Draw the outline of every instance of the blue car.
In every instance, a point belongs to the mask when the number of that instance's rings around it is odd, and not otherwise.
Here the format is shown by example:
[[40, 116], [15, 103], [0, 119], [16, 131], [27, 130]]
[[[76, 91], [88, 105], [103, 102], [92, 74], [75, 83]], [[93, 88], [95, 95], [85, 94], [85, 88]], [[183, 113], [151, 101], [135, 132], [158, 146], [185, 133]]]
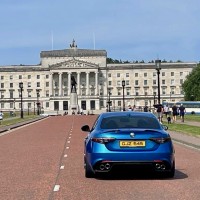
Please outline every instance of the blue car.
[[154, 114], [147, 112], [107, 112], [99, 115], [91, 128], [87, 125], [82, 126], [81, 131], [89, 132], [85, 140], [84, 155], [85, 177], [90, 178], [100, 173], [106, 173], [111, 172], [116, 169], [127, 169], [123, 167], [134, 168], [136, 165], [139, 169], [150, 168], [157, 173], [165, 176], [166, 177], [173, 177], [175, 173], [175, 164], [174, 147], [170, 135], [166, 131], [168, 127], [160, 123]]

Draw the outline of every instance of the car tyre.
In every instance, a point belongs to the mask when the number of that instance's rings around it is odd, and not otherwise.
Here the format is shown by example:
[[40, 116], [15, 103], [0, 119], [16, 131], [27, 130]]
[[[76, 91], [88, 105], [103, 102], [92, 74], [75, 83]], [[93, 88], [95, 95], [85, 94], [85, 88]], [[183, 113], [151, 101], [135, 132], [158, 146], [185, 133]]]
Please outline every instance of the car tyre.
[[94, 174], [91, 169], [88, 163], [87, 162], [86, 160], [85, 165], [85, 177], [88, 178], [93, 178], [94, 176]]
[[172, 167], [170, 171], [166, 172], [165, 171], [165, 175], [164, 173], [165, 177], [169, 178], [173, 178], [175, 174], [175, 163], [174, 161]]

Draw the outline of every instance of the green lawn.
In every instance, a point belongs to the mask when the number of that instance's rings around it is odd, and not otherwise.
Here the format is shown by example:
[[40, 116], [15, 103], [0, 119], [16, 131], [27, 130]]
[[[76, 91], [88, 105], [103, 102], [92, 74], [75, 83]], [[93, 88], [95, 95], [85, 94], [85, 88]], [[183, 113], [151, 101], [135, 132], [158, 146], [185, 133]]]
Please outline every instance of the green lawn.
[[186, 124], [180, 124], [176, 123], [178, 124], [174, 123], [171, 124], [163, 123], [168, 126], [168, 130], [173, 131], [184, 133], [189, 135], [196, 136], [200, 137], [200, 127], [188, 125]]
[[5, 113], [4, 116], [3, 120], [1, 122], [0, 127], [11, 125], [21, 122], [36, 118], [38, 118], [38, 115], [34, 115], [33, 113], [29, 113], [29, 115], [26, 113], [24, 113], [24, 117], [22, 118], [21, 119], [20, 113], [16, 113], [16, 116], [11, 117], [8, 113]]
[[185, 120], [188, 121], [186, 120], [191, 121], [195, 121], [200, 122], [200, 115], [195, 115], [187, 114], [189, 115], [185, 115]]

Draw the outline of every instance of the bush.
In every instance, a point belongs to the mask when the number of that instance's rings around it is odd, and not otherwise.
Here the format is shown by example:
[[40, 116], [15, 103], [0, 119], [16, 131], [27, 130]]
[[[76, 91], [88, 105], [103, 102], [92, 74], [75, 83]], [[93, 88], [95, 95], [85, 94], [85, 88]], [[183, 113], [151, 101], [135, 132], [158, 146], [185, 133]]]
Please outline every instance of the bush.
[[192, 111], [191, 114], [194, 115], [195, 113], [195, 111]]

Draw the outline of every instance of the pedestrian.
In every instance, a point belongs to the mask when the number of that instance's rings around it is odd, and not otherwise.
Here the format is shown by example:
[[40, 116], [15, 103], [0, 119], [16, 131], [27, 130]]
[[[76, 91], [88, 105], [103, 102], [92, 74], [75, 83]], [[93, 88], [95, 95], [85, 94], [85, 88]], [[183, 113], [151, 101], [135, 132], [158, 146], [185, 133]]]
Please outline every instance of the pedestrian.
[[147, 104], [144, 108], [144, 112], [148, 112], [148, 107]]
[[184, 106], [183, 105], [182, 103], [181, 106], [179, 108], [179, 112], [181, 119], [182, 122], [184, 122], [184, 116], [186, 112], [186, 110]]
[[163, 107], [164, 113], [167, 119], [169, 112], [169, 107], [167, 103], [165, 106], [164, 104], [164, 109]]
[[132, 111], [132, 109], [131, 105], [129, 105], [128, 110], [128, 111]]
[[160, 123], [162, 123], [162, 118], [163, 108], [164, 107], [160, 104], [157, 105], [157, 111], [156, 109], [157, 113], [157, 116]]
[[0, 111], [0, 124], [2, 124], [3, 116], [4, 115], [2, 111]]
[[172, 108], [172, 109], [173, 122], [176, 122], [177, 117], [178, 113], [178, 109], [175, 103]]

